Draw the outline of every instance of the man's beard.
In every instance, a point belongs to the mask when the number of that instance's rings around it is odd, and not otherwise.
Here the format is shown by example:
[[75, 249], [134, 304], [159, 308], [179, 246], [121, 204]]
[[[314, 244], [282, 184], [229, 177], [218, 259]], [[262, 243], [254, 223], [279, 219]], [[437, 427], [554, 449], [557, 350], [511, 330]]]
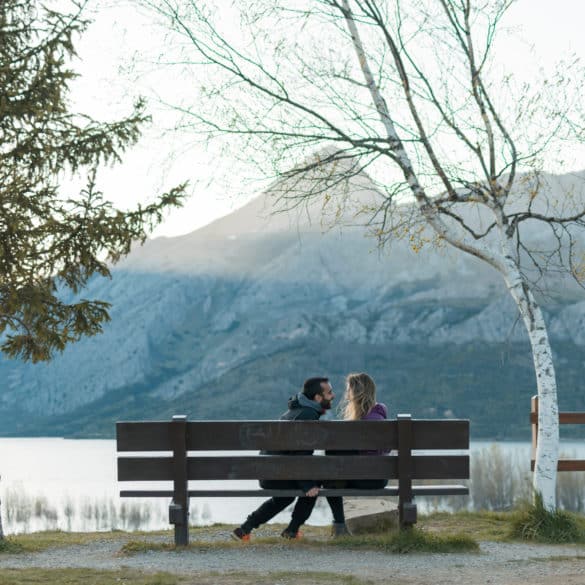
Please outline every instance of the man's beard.
[[331, 409], [332, 404], [332, 400], [328, 400], [324, 398], [323, 397], [320, 403], [320, 404], [323, 410], [327, 410]]

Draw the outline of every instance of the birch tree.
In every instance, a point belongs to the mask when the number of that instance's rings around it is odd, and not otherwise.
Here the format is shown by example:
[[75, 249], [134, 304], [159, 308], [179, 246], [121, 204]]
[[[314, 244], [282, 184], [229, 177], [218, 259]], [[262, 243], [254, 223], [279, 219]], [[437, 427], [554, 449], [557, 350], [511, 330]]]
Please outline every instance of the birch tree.
[[[538, 296], [549, 272], [563, 269], [578, 276], [577, 232], [584, 224], [583, 191], [551, 202], [542, 171], [550, 156], [558, 154], [567, 141], [583, 143], [583, 112], [578, 110], [582, 68], [577, 59], [538, 88], [516, 82], [514, 77], [492, 65], [491, 54], [511, 0], [335, 0], [248, 2], [240, 15], [240, 26], [229, 26], [232, 12], [200, 1], [141, 1], [163, 19], [168, 35], [163, 65], [180, 68], [182, 76], [192, 71], [199, 90], [196, 103], [178, 100], [175, 96], [160, 96], [180, 114], [179, 128], [208, 140], [219, 139], [230, 156], [238, 156], [269, 179], [279, 179], [279, 203], [288, 208], [318, 197], [326, 203], [351, 191], [352, 180], [366, 172], [379, 188], [379, 201], [360, 210], [382, 244], [397, 238], [429, 239], [469, 254], [496, 270], [514, 301], [530, 341], [539, 400], [539, 433], [533, 486], [549, 510], [554, 508], [558, 443], [557, 387], [551, 347]], [[549, 231], [554, 245], [546, 250], [532, 247], [528, 233]]]

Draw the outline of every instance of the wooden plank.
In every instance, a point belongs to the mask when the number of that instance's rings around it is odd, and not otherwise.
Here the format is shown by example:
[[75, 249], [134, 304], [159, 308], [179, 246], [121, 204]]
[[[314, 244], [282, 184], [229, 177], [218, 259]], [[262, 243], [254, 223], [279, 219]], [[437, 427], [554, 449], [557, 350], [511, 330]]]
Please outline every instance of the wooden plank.
[[[273, 490], [255, 489], [253, 490], [189, 490], [188, 494], [190, 498], [195, 497], [222, 497], [226, 498], [239, 497], [257, 497], [262, 498], [275, 497], [300, 497], [304, 495], [301, 490]], [[324, 489], [320, 491], [320, 496], [324, 497], [331, 496], [339, 496], [378, 497], [383, 496], [394, 497], [398, 496], [398, 486], [392, 486], [387, 488], [370, 490], [352, 489]], [[461, 485], [426, 485], [413, 487], [413, 495], [418, 496], [457, 495], [469, 495], [469, 487]], [[120, 492], [120, 497], [172, 497], [173, 492], [168, 490], [124, 490]]]
[[452, 495], [469, 495], [469, 487], [462, 485], [426, 485], [424, 486], [413, 486], [413, 494], [418, 497], [423, 496]]
[[436, 420], [412, 419], [412, 450], [447, 450], [451, 449], [464, 450], [469, 449], [470, 431], [470, 425], [469, 420], [461, 420], [457, 419], [445, 420]]
[[[560, 412], [559, 415], [559, 424], [585, 424], [585, 413], [581, 412]], [[530, 419], [531, 424], [536, 425], [538, 421], [538, 412], [531, 412]]]
[[[285, 489], [281, 490], [271, 489], [235, 490], [189, 490], [189, 497], [223, 497], [227, 498], [236, 497], [257, 497], [261, 498], [276, 497], [302, 497], [306, 494], [298, 489]], [[348, 489], [324, 489], [320, 491], [320, 495], [324, 497], [329, 496], [398, 496], [398, 487], [391, 487], [389, 488], [368, 490]], [[126, 490], [120, 492], [120, 497], [172, 497], [172, 491], [156, 490]]]
[[259, 450], [280, 451], [299, 450], [369, 450], [395, 449], [397, 445], [395, 421], [356, 421], [198, 421], [189, 425], [189, 450]]
[[[371, 456], [367, 455], [347, 456], [268, 455], [262, 456], [214, 457], [188, 457], [188, 480], [240, 479], [366, 479], [396, 479], [398, 475], [397, 456]], [[412, 456], [412, 479], [469, 479], [469, 457], [465, 455]], [[118, 481], [152, 481], [173, 480], [172, 457], [118, 457]]]
[[585, 413], [581, 412], [563, 412], [559, 414], [559, 424], [585, 424]]
[[[284, 456], [218, 457], [189, 457], [189, 479], [194, 480], [221, 479], [309, 479], [313, 478], [318, 479], [396, 479], [398, 475], [398, 467], [397, 456], [317, 456], [290, 455]], [[412, 458], [412, 479], [465, 479], [469, 477], [469, 458], [465, 456], [432, 456], [416, 456]]]
[[456, 479], [470, 479], [470, 461], [468, 455], [443, 455], [439, 456], [435, 455], [429, 455], [427, 456], [412, 456], [412, 463], [413, 467], [412, 476], [412, 480], [435, 479], [443, 479], [447, 480]]
[[172, 481], [173, 477], [173, 461], [172, 457], [119, 457], [117, 461], [118, 475], [118, 481], [150, 481], [165, 480]]
[[167, 490], [122, 490], [118, 493], [120, 497], [138, 497], [142, 498], [153, 497], [173, 498], [173, 491]]
[[[568, 460], [562, 459], [558, 461], [557, 470], [560, 471], [585, 471], [585, 460], [572, 459]], [[535, 461], [531, 459], [531, 471], [534, 471], [535, 465]]]
[[116, 422], [117, 449], [119, 452], [142, 451], [172, 451], [171, 422], [167, 421], [161, 422]]
[[585, 471], [585, 460], [559, 460], [557, 469], [560, 471]]
[[[187, 447], [188, 451], [205, 450], [326, 450], [366, 450], [397, 449], [397, 421], [385, 421], [192, 421], [187, 423], [188, 442]], [[413, 449], [467, 449], [469, 445], [469, 420], [413, 420]], [[170, 422], [118, 422], [117, 427], [117, 447], [120, 452], [139, 451], [171, 451]]]
[[[292, 450], [335, 449], [342, 450], [393, 449], [397, 446], [395, 421], [379, 421], [380, 425], [365, 421], [192, 421], [187, 424], [188, 443], [186, 448], [190, 451], [204, 450], [208, 451], [241, 450]], [[117, 427], [117, 450], [123, 452], [138, 451], [171, 451], [172, 447], [169, 430], [170, 422], [118, 422]]]

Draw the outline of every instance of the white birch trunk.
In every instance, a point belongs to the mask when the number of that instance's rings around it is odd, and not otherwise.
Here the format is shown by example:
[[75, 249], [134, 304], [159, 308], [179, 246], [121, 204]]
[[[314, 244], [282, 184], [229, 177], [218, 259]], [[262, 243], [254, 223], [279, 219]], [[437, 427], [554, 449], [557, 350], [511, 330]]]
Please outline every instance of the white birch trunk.
[[504, 257], [507, 273], [503, 274], [508, 289], [517, 306], [526, 328], [531, 347], [535, 371], [539, 403], [537, 448], [533, 478], [534, 492], [542, 495], [544, 507], [550, 511], [556, 509], [556, 484], [559, 444], [559, 424], [556, 379], [548, 333], [542, 312], [527, 284], [523, 279], [513, 258], [509, 239], [502, 234]]

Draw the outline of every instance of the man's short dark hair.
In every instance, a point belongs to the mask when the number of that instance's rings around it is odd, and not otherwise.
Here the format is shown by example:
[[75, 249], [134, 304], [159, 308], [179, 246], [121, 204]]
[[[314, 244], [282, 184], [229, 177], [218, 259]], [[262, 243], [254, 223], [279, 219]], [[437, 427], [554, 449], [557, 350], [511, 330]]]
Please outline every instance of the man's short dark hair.
[[310, 399], [314, 399], [315, 395], [321, 394], [323, 390], [320, 383], [328, 382], [330, 380], [325, 377], [314, 377], [308, 379], [304, 382], [302, 391], [305, 396]]

